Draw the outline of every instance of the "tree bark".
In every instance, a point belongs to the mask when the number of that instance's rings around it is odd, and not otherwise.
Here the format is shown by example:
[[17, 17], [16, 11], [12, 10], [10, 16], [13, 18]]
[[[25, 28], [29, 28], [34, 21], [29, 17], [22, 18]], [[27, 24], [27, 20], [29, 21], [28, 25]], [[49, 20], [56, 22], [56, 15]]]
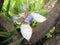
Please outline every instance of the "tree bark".
[[9, 31], [13, 30], [17, 30], [16, 29], [13, 25], [13, 24], [8, 21], [3, 15], [2, 17], [0, 13], [0, 25], [7, 31], [11, 30]]
[[60, 18], [59, 18], [56, 23], [55, 28], [55, 32], [53, 33], [53, 37], [44, 42], [43, 45], [60, 45]]
[[60, 17], [56, 24], [55, 29], [55, 33], [54, 31], [55, 34], [60, 33]]
[[51, 38], [44, 42], [43, 45], [60, 45], [60, 34], [57, 34], [55, 35]]
[[54, 8], [53, 8], [49, 14], [49, 17], [48, 15], [47, 20], [40, 25], [35, 28], [34, 31], [34, 32], [29, 42], [30, 43], [35, 43], [40, 39], [44, 37], [47, 32], [49, 32], [50, 29], [54, 26], [55, 26], [56, 22], [60, 16], [59, 14], [60, 12], [60, 0], [57, 0], [57, 3], [56, 3]]

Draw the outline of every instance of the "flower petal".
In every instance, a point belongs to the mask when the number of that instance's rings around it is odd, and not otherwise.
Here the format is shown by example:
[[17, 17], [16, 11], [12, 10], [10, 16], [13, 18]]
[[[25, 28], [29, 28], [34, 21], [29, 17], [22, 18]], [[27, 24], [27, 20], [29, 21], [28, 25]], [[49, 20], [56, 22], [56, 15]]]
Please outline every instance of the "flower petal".
[[46, 19], [47, 18], [37, 13], [31, 13], [31, 14], [36, 21], [41, 23], [45, 21]]
[[25, 5], [22, 5], [23, 10], [27, 10], [25, 9], [29, 7], [28, 6], [27, 4], [23, 4]]
[[16, 16], [12, 16], [13, 23], [14, 22], [15, 22], [17, 18]]
[[32, 29], [29, 24], [22, 24], [20, 28], [21, 28], [21, 33], [24, 38], [29, 41], [32, 35]]
[[25, 22], [30, 23], [32, 22], [33, 18], [33, 16], [32, 15], [28, 15], [26, 19], [25, 18]]

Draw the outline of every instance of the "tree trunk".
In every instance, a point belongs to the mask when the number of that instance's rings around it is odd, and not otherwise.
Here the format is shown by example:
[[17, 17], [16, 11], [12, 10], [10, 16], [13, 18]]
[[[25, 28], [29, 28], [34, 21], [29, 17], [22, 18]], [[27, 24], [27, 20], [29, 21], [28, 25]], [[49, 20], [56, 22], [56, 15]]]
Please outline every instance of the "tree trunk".
[[53, 37], [50, 39], [49, 39], [42, 44], [45, 45], [60, 45], [60, 18], [59, 18], [56, 23], [55, 28], [55, 32], [53, 33]]
[[7, 31], [11, 30], [9, 31], [13, 30], [17, 30], [16, 29], [13, 25], [13, 24], [8, 21], [3, 15], [2, 17], [0, 13], [0, 25]]
[[50, 29], [54, 26], [55, 26], [56, 22], [60, 16], [59, 13], [60, 15], [60, 0], [57, 0], [57, 3], [56, 3], [54, 8], [53, 8], [49, 14], [49, 17], [48, 15], [47, 20], [40, 25], [35, 28], [34, 31], [34, 32], [29, 42], [30, 43], [35, 43], [40, 39], [44, 37], [47, 32], [49, 32]]
[[55, 29], [55, 34], [60, 33], [60, 17], [56, 24]]

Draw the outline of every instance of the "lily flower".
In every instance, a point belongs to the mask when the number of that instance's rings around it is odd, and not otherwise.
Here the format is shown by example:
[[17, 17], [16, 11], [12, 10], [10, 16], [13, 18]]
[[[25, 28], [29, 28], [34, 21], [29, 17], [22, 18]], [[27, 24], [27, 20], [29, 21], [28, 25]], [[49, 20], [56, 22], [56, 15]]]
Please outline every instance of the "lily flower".
[[[20, 28], [21, 29], [21, 33], [24, 38], [29, 41], [32, 35], [32, 29], [30, 25], [30, 23], [31, 23], [33, 19], [40, 23], [44, 22], [46, 19], [45, 17], [37, 13], [32, 13], [30, 14], [29, 14], [25, 20], [26, 23], [27, 21], [27, 24], [22, 24]], [[23, 16], [20, 17], [24, 17], [24, 13], [20, 14]]]

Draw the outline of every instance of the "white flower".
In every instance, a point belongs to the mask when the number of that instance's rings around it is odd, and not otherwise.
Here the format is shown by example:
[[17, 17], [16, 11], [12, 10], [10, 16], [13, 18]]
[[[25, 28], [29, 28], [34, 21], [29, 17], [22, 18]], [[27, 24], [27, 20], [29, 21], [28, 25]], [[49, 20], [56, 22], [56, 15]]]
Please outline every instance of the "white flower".
[[21, 33], [24, 38], [29, 41], [32, 35], [32, 29], [29, 24], [22, 24], [20, 28], [21, 28]]
[[47, 18], [37, 13], [31, 13], [32, 17], [33, 15], [34, 20], [36, 20], [36, 21], [41, 23], [45, 21], [46, 19]]
[[[28, 15], [32, 15], [34, 20], [35, 20], [40, 23], [44, 22], [46, 19], [47, 18], [37, 13], [32, 13]], [[19, 14], [20, 16], [25, 18], [25, 17], [24, 13]]]

